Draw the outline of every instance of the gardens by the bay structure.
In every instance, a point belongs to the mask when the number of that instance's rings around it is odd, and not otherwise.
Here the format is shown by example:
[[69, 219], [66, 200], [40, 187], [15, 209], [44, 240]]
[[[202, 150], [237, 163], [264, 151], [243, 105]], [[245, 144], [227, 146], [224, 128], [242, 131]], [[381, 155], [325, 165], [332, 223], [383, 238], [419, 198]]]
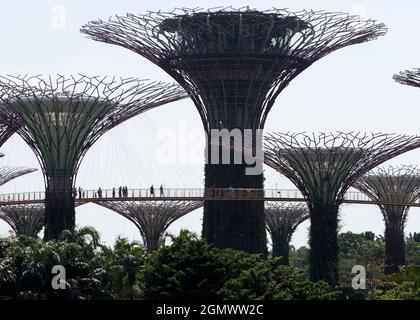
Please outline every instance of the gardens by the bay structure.
[[177, 85], [127, 79], [120, 79], [101, 77], [90, 77], [82, 75], [67, 77], [60, 75], [44, 79], [38, 76], [0, 77], [0, 100], [2, 104], [0, 115], [2, 122], [17, 132], [31, 148], [38, 158], [44, 173], [46, 191], [45, 202], [45, 240], [58, 238], [63, 230], [73, 230], [75, 223], [74, 183], [80, 163], [87, 151], [100, 136], [118, 124], [147, 110], [187, 97]]
[[44, 217], [45, 205], [40, 203], [34, 204], [8, 205], [0, 207], [0, 219], [6, 222], [10, 226], [17, 236], [27, 236], [36, 237], [41, 231], [44, 226]]
[[[420, 197], [420, 172], [417, 167], [403, 166], [398, 167], [389, 167], [385, 169], [381, 168], [372, 173], [368, 173], [357, 180], [353, 186], [367, 195], [373, 200], [382, 203], [378, 205], [383, 217], [385, 224], [385, 266], [384, 270], [386, 274], [398, 272], [400, 267], [405, 265], [405, 239], [404, 230], [410, 208], [409, 204], [412, 203]], [[394, 205], [396, 203], [401, 205]]]
[[[226, 189], [255, 192], [255, 199], [242, 199], [164, 200], [132, 201], [128, 199], [98, 199], [95, 203], [112, 210], [133, 222], [138, 229], [148, 252], [154, 251], [164, 244], [165, 231], [177, 219], [204, 205], [202, 233], [204, 239], [219, 248], [229, 248], [255, 253], [267, 254], [266, 228], [270, 233], [273, 245], [272, 256], [282, 256], [281, 264], [288, 264], [289, 244], [294, 231], [305, 220], [310, 219], [309, 243], [310, 247], [309, 272], [311, 281], [324, 280], [333, 285], [338, 283], [338, 244], [339, 208], [351, 186], [356, 187], [378, 203], [385, 220], [386, 258], [386, 273], [395, 272], [404, 262], [404, 225], [410, 204], [418, 199], [419, 177], [406, 169], [367, 173], [382, 163], [403, 153], [420, 147], [420, 137], [393, 134], [333, 133], [274, 133], [267, 135], [264, 143], [262, 134], [268, 115], [277, 98], [290, 82], [318, 60], [339, 49], [373, 40], [386, 34], [385, 24], [346, 14], [306, 11], [293, 12], [282, 9], [262, 11], [246, 8], [224, 8], [208, 10], [179, 9], [169, 12], [149, 12], [143, 15], [129, 14], [91, 22], [82, 27], [81, 32], [94, 40], [124, 47], [144, 57], [167, 72], [179, 84], [167, 84], [141, 80], [83, 76], [0, 76], [0, 147], [16, 131], [36, 154], [43, 171], [46, 192], [44, 203], [0, 206], [0, 218], [8, 222], [17, 235], [36, 236], [44, 226], [44, 240], [58, 239], [64, 230], [73, 230], [75, 226], [75, 181], [81, 161], [92, 145], [105, 133], [124, 121], [156, 107], [185, 98], [190, 97], [199, 113], [207, 137], [206, 162], [204, 170], [204, 188], [222, 191]], [[264, 179], [262, 170], [249, 174], [258, 164], [248, 162], [249, 157], [260, 160], [289, 179], [301, 192], [307, 204], [264, 203]], [[420, 68], [395, 75], [394, 79], [403, 84], [420, 87]], [[25, 170], [2, 173], [0, 168], [0, 182], [32, 171]], [[225, 163], [222, 155], [225, 150], [220, 143], [226, 133], [228, 138], [230, 160]], [[240, 133], [241, 147], [237, 148], [233, 130]], [[238, 164], [233, 158], [239, 153], [241, 160]]]
[[267, 229], [271, 236], [272, 242], [272, 255], [276, 257], [282, 257], [281, 263], [286, 265], [289, 264], [289, 248], [291, 239], [298, 226], [309, 218], [309, 212], [307, 206], [304, 204], [288, 203], [283, 203], [267, 202], [265, 208]]
[[[319, 59], [340, 48], [374, 39], [385, 34], [386, 29], [383, 24], [343, 14], [308, 11], [292, 12], [281, 10], [258, 11], [247, 8], [237, 9], [225, 8], [212, 10], [177, 9], [171, 12], [151, 12], [144, 15], [129, 14], [112, 18], [108, 21], [94, 21], [82, 27], [81, 31], [92, 39], [125, 47], [137, 53], [159, 66], [175, 79], [188, 93], [200, 114], [208, 139], [207, 160], [212, 159], [212, 153], [217, 146], [211, 145], [210, 137], [212, 130], [252, 130], [252, 154], [261, 151], [258, 130], [263, 128], [268, 114], [280, 92], [299, 74]], [[217, 246], [223, 248], [227, 247], [254, 252], [266, 252], [266, 243], [263, 201], [240, 201], [230, 202], [206, 201], [204, 205], [203, 237]], [[231, 154], [230, 162], [223, 164], [220, 158], [205, 165], [205, 188], [263, 188], [263, 174], [247, 175], [246, 168], [253, 167], [243, 160], [241, 164], [234, 164]], [[242, 158], [245, 150], [239, 150]]]
[[165, 237], [165, 233], [170, 225], [176, 220], [189, 213], [199, 208], [204, 204], [200, 201], [142, 201], [111, 201], [109, 202], [99, 202], [98, 204], [114, 211], [118, 213], [135, 224], [139, 231], [146, 249], [150, 252], [156, 250], [162, 245], [164, 244]]
[[310, 280], [325, 280], [332, 284], [336, 284], [338, 280], [338, 247], [337, 238], [339, 217], [338, 213], [346, 192], [361, 176], [382, 163], [396, 156], [419, 146], [420, 137], [389, 134], [377, 134], [343, 133], [322, 133], [316, 134], [296, 133], [273, 133], [268, 135], [265, 140], [265, 163], [289, 179], [301, 192], [305, 198], [309, 209], [311, 226], [309, 238], [310, 252]]

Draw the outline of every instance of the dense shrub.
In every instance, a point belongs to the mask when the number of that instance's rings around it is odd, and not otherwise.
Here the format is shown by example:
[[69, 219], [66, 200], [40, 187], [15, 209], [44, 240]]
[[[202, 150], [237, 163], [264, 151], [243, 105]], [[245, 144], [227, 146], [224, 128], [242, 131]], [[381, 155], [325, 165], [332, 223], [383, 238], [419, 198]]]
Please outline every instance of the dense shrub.
[[[311, 282], [307, 280], [307, 261], [308, 249], [304, 247], [297, 250], [291, 249], [291, 266], [280, 265], [281, 258], [266, 257], [229, 249], [218, 249], [188, 231], [181, 231], [180, 235], [172, 238], [172, 244], [161, 248], [152, 253], [146, 253], [143, 246], [136, 242], [131, 242], [124, 238], [118, 238], [112, 248], [101, 244], [99, 235], [93, 228], [84, 228], [71, 232], [65, 232], [58, 241], [45, 242], [37, 238], [19, 237], [0, 238], [0, 299], [181, 299], [287, 299], [305, 300], [322, 299], [420, 299], [420, 266], [413, 265], [402, 268], [399, 273], [384, 277], [380, 271], [382, 265], [383, 239], [370, 233], [360, 234], [345, 233], [339, 236], [342, 281], [343, 287], [333, 288], [324, 282]], [[350, 286], [351, 268], [354, 264], [366, 265], [368, 270], [367, 290], [355, 290]], [[50, 284], [54, 275], [50, 272], [55, 264], [66, 267], [66, 290], [54, 290]], [[417, 261], [418, 238], [417, 234], [406, 241], [411, 241], [411, 261]]]
[[172, 239], [172, 245], [160, 249], [149, 257], [142, 274], [145, 297], [149, 299], [237, 299], [318, 299], [331, 298], [335, 297], [332, 289], [325, 283], [311, 283], [303, 281], [297, 269], [286, 266], [280, 266], [280, 258], [265, 258], [261, 256], [228, 249], [222, 250], [215, 248], [186, 231], [182, 231], [181, 235]]

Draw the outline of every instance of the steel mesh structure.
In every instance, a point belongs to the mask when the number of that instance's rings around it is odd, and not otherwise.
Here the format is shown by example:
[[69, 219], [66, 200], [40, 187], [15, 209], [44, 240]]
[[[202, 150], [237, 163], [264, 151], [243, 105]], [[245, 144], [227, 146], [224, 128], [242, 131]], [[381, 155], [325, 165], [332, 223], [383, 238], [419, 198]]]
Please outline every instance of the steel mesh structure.
[[416, 69], [403, 71], [398, 74], [394, 75], [393, 79], [399, 83], [405, 85], [407, 85], [420, 88], [420, 69], [418, 68]]
[[10, 225], [13, 230], [17, 236], [25, 236], [36, 237], [42, 229], [44, 225], [44, 212], [45, 208], [44, 204], [27, 204], [23, 205], [9, 205], [0, 207], [0, 218]]
[[[16, 125], [12, 128], [4, 123], [0, 122], [0, 147], [2, 147], [5, 142], [15, 133], [16, 129], [15, 130]], [[0, 157], [4, 155], [2, 154], [0, 154]]]
[[0, 186], [1, 186], [13, 179], [33, 172], [37, 170], [38, 169], [19, 167], [15, 167], [4, 166], [0, 167]]
[[289, 264], [289, 244], [295, 231], [300, 224], [309, 218], [309, 212], [307, 207], [305, 204], [283, 203], [267, 202], [265, 205], [266, 221], [267, 229], [271, 236], [272, 242], [272, 255], [276, 257], [281, 256], [282, 258], [281, 263], [286, 265]]
[[[420, 172], [418, 168], [411, 166], [394, 167], [382, 168], [373, 173], [368, 173], [357, 180], [352, 186], [369, 196], [373, 201], [381, 201], [391, 203], [410, 203], [416, 201], [420, 196]], [[406, 205], [401, 206], [380, 204], [379, 207], [384, 219], [385, 225], [385, 273], [388, 274], [398, 272], [400, 267], [405, 265], [405, 247], [404, 230], [407, 219], [410, 206]]]
[[343, 200], [345, 193], [356, 180], [373, 168], [390, 159], [405, 152], [419, 147], [420, 137], [392, 134], [379, 134], [345, 133], [339, 132], [314, 134], [300, 133], [277, 133], [269, 134], [265, 140], [265, 163], [290, 179], [306, 198], [310, 214], [311, 225], [310, 230], [310, 276], [312, 280], [325, 280], [333, 284], [337, 283], [338, 278], [337, 243], [338, 214], [339, 207]]
[[102, 202], [96, 203], [102, 206], [115, 211], [135, 224], [139, 231], [143, 240], [144, 245], [149, 252], [156, 250], [162, 245], [164, 244], [166, 230], [174, 221], [194, 210], [199, 208], [204, 204], [200, 201], [155, 201], [151, 202], [147, 201], [112, 201], [108, 202]]
[[45, 79], [38, 76], [15, 76], [0, 77], [0, 100], [4, 106], [0, 111], [0, 119], [12, 128], [16, 125], [13, 119], [17, 117], [23, 125], [17, 131], [35, 153], [43, 169], [46, 188], [45, 215], [46, 223], [45, 240], [58, 238], [63, 230], [74, 228], [75, 218], [73, 188], [79, 165], [85, 154], [97, 139], [111, 128], [128, 119], [155, 107], [184, 98], [186, 94], [178, 85], [160, 83], [134, 79], [120, 79], [104, 77], [91, 77], [80, 75], [67, 77], [59, 75]]
[[[150, 12], [144, 15], [129, 14], [112, 18], [108, 21], [93, 21], [82, 27], [81, 32], [94, 40], [121, 46], [136, 52], [162, 68], [170, 75], [188, 92], [200, 115], [205, 129], [208, 134], [213, 130], [251, 129], [253, 133], [254, 147], [258, 150], [256, 130], [262, 129], [276, 98], [291, 80], [316, 61], [334, 51], [347, 46], [372, 40], [386, 33], [385, 25], [369, 20], [365, 21], [347, 14], [308, 11], [292, 12], [282, 9], [262, 11], [246, 8], [237, 9], [229, 7], [209, 10], [193, 9], [176, 9], [171, 12]], [[267, 252], [264, 216], [264, 205], [262, 201], [234, 202], [206, 201], [204, 205], [203, 237], [220, 248], [228, 247], [254, 252]], [[205, 187], [210, 188], [263, 188], [263, 174], [245, 175], [246, 168], [255, 164], [224, 164], [220, 162], [207, 164], [205, 168]], [[211, 148], [207, 148], [207, 159], [211, 159]]]

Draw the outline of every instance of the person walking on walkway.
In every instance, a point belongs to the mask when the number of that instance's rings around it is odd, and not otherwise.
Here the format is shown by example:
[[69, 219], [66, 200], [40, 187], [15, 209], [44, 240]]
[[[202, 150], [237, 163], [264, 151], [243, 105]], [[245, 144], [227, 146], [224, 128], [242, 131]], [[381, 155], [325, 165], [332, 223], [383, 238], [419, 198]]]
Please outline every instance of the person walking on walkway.
[[153, 196], [154, 198], [154, 189], [153, 185], [151, 185], [150, 190], [150, 196]]
[[99, 186], [98, 191], [98, 198], [102, 198], [102, 190]]
[[160, 195], [161, 197], [165, 195], [164, 194], [163, 185], [161, 185], [159, 189], [160, 191]]
[[116, 192], [115, 187], [113, 187], [112, 192], [112, 198], [115, 198]]
[[122, 187], [120, 186], [118, 190], [118, 192], [119, 198], [122, 198]]

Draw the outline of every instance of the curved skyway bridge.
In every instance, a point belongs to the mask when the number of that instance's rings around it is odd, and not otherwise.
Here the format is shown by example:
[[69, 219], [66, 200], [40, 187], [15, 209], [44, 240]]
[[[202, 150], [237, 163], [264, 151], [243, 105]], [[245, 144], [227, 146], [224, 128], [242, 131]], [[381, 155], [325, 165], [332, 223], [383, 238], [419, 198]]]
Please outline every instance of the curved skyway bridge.
[[[172, 201], [176, 200], [219, 201], [238, 201], [257, 200], [272, 201], [295, 202], [305, 202], [306, 200], [300, 191], [291, 189], [250, 189], [228, 188], [173, 188], [169, 189], [165, 188], [162, 193], [157, 187], [152, 194], [150, 189], [129, 189], [125, 192], [120, 194], [118, 188], [114, 189], [90, 190], [75, 190], [73, 195], [75, 199], [76, 203], [83, 203], [109, 201]], [[16, 193], [0, 194], [0, 205], [42, 203], [45, 199], [45, 192], [24, 192]], [[363, 193], [356, 191], [348, 191], [345, 195], [343, 203], [354, 204], [389, 205], [420, 207], [420, 200], [418, 199], [413, 202], [406, 203], [387, 201], [376, 201], [371, 199]]]

